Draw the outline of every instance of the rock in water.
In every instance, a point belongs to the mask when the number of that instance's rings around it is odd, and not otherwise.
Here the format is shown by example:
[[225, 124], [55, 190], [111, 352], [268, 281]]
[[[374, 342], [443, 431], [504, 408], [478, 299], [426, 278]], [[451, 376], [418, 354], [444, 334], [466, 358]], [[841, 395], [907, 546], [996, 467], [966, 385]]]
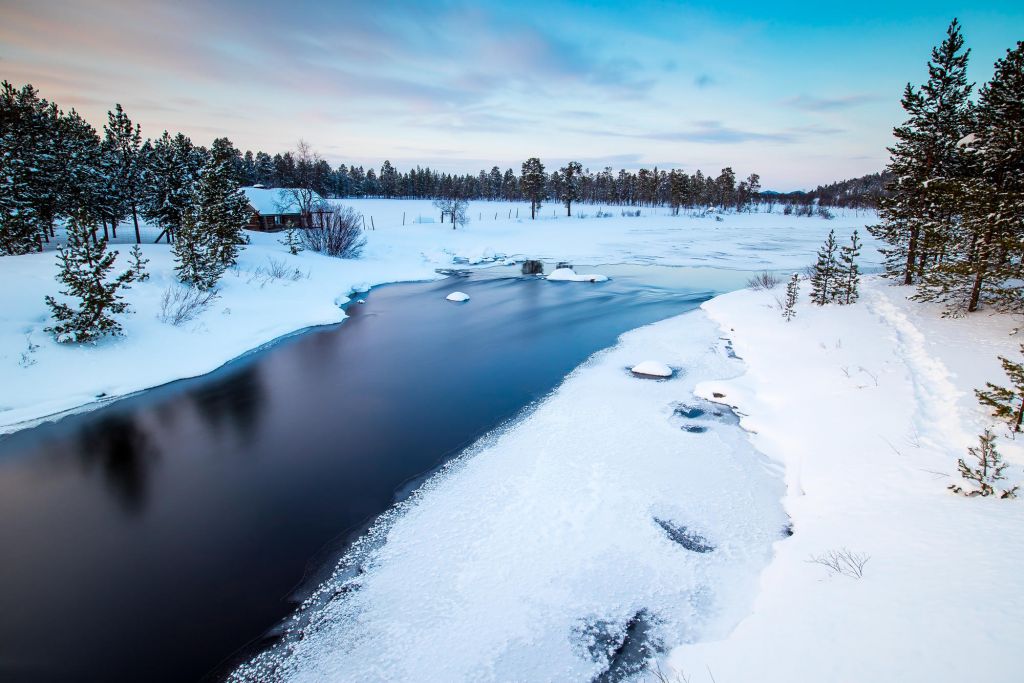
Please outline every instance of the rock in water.
[[631, 368], [631, 372], [636, 376], [652, 378], [664, 378], [671, 377], [673, 373], [672, 369], [668, 366], [657, 361], [649, 360], [639, 363]]
[[522, 266], [522, 274], [526, 275], [537, 274], [543, 274], [544, 270], [543, 263], [537, 260], [526, 260]]
[[454, 302], [465, 302], [470, 299], [469, 295], [463, 292], [459, 291], [455, 291], [447, 295], [446, 300]]

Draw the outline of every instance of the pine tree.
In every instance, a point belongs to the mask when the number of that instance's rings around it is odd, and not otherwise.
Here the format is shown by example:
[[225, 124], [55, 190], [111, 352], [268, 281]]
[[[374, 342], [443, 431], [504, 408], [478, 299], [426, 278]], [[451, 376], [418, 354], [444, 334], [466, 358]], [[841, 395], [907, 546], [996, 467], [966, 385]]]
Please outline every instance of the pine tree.
[[834, 230], [831, 230], [825, 243], [818, 252], [817, 261], [813, 267], [810, 279], [811, 285], [811, 301], [818, 305], [824, 305], [834, 300], [837, 285], [838, 267], [836, 256], [838, 249]]
[[244, 194], [239, 191], [239, 186], [233, 175], [233, 164], [235, 157], [235, 151], [228, 138], [217, 138], [210, 149], [210, 157], [202, 171], [193, 201], [196, 207], [198, 224], [215, 235], [217, 244], [217, 258], [225, 268], [235, 265], [240, 247], [247, 243], [242, 230], [251, 218], [251, 211]]
[[297, 255], [302, 249], [297, 230], [293, 228], [288, 228], [285, 232], [284, 236], [280, 241], [283, 245], [287, 247], [290, 254]]
[[[958, 460], [958, 470], [962, 478], [973, 484], [976, 488], [966, 489], [958, 484], [951, 484], [948, 488], [955, 493], [971, 497], [996, 495], [995, 483], [1005, 479], [1004, 472], [1008, 465], [1002, 461], [995, 444], [996, 438], [988, 428], [979, 438], [979, 444], [977, 448], [969, 448], [968, 453], [976, 460], [976, 465], [971, 466], [962, 458]], [[999, 492], [999, 498], [1015, 498], [1019, 487], [1015, 486]]]
[[67, 243], [58, 249], [58, 258], [61, 268], [58, 278], [65, 286], [61, 294], [79, 299], [81, 303], [77, 309], [50, 296], [44, 297], [57, 324], [45, 330], [53, 333], [58, 342], [67, 343], [93, 342], [105, 335], [119, 335], [122, 331], [120, 324], [111, 316], [126, 312], [127, 306], [118, 292], [133, 280], [134, 274], [131, 269], [108, 282], [109, 272], [114, 265], [116, 253], [106, 251], [106, 239], [93, 240], [96, 229], [95, 221], [83, 211], [67, 219]]
[[145, 218], [161, 227], [163, 231], [156, 241], [166, 234], [168, 242], [172, 241], [175, 233], [181, 223], [182, 215], [191, 205], [195, 184], [200, 171], [196, 151], [189, 138], [180, 133], [172, 138], [167, 131], [154, 143], [146, 165], [147, 169], [142, 190], [142, 212]]
[[986, 302], [998, 309], [1024, 312], [1024, 297], [1019, 282], [1024, 275], [1024, 145], [1020, 136], [1024, 126], [1024, 42], [1018, 42], [1016, 47], [996, 62], [993, 79], [981, 89], [978, 108], [978, 123], [970, 152], [974, 173], [963, 185], [964, 207], [962, 225], [961, 251], [966, 254], [953, 276], [962, 275], [961, 288], [966, 291], [966, 312], [975, 312]]
[[149, 280], [150, 276], [145, 266], [150, 260], [143, 257], [143, 253], [139, 244], [135, 244], [130, 251], [130, 269], [133, 275], [132, 280], [142, 282]]
[[948, 200], [943, 202], [945, 188], [962, 173], [963, 156], [957, 144], [969, 131], [972, 116], [969, 96], [974, 85], [967, 83], [966, 68], [970, 51], [964, 49], [958, 21], [954, 19], [948, 28], [946, 37], [939, 47], [934, 48], [928, 65], [929, 79], [919, 90], [907, 84], [901, 102], [908, 116], [904, 124], [894, 129], [897, 144], [890, 148], [891, 160], [887, 169], [895, 178], [889, 186], [889, 197], [883, 199], [880, 206], [881, 223], [869, 228], [872, 235], [887, 243], [884, 249], [886, 276], [900, 280], [906, 285], [915, 284], [941, 254], [953, 221]]
[[134, 225], [137, 243], [142, 243], [138, 217], [143, 181], [144, 157], [140, 125], [132, 123], [120, 104], [116, 104], [114, 112], [108, 112], [108, 123], [104, 126], [105, 138], [113, 166], [116, 191], [132, 217]]
[[[1024, 419], [1024, 363], [1016, 362], [1004, 357], [998, 356], [1004, 371], [1011, 383], [1012, 388], [1007, 388], [990, 383], [986, 383], [987, 389], [974, 391], [979, 402], [993, 409], [992, 416], [1006, 420], [1014, 432], [1021, 432]], [[1024, 344], [1021, 344], [1021, 353], [1024, 354]]]
[[786, 299], [782, 315], [784, 319], [788, 322], [794, 318], [796, 314], [795, 306], [798, 300], [799, 294], [799, 273], [793, 273], [787, 285], [786, 292]]
[[583, 169], [581, 164], [575, 161], [571, 161], [564, 167], [561, 170], [562, 183], [558, 195], [560, 200], [567, 209], [567, 216], [572, 216], [571, 209], [572, 203], [578, 200], [581, 195], [581, 184]]
[[861, 244], [856, 229], [851, 236], [851, 244], [841, 247], [839, 265], [837, 271], [837, 283], [833, 298], [838, 303], [847, 305], [856, 302], [859, 297], [859, 284], [860, 278], [859, 267], [856, 261], [860, 254]]
[[541, 208], [546, 188], [546, 178], [543, 165], [539, 159], [535, 157], [529, 159], [522, 164], [522, 172], [519, 184], [520, 190], [524, 198], [529, 200], [531, 204], [531, 219], [535, 219], [537, 211]]
[[4, 80], [0, 89], [0, 254], [24, 254], [41, 248], [42, 239], [48, 238], [49, 223], [42, 206], [49, 193], [47, 187], [53, 178], [43, 170], [51, 169], [51, 143], [55, 133], [50, 115], [51, 105], [38, 96], [38, 92], [30, 84], [18, 89]]
[[219, 255], [220, 242], [216, 233], [200, 217], [198, 207], [193, 206], [183, 213], [177, 236], [172, 247], [179, 279], [184, 283], [201, 290], [210, 290], [214, 288], [226, 269]]

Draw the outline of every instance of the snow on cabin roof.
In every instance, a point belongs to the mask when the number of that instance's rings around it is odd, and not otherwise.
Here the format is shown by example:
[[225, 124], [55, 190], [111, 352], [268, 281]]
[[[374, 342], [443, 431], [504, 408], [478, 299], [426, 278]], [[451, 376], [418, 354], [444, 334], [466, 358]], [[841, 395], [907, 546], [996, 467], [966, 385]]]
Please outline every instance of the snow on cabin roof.
[[[261, 215], [272, 215], [295, 214], [300, 212], [294, 196], [289, 188], [266, 188], [253, 186], [239, 188], [245, 195], [250, 205]], [[323, 201], [322, 197], [314, 191], [312, 199], [314, 204]]]

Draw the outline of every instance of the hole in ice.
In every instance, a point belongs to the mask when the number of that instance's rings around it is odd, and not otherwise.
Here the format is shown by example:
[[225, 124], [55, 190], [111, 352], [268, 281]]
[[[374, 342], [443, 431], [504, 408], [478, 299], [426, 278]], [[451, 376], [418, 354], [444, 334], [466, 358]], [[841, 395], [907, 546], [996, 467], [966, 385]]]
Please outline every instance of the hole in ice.
[[697, 399], [686, 403], [678, 403], [673, 405], [673, 416], [689, 420], [710, 420], [727, 424], [739, 425], [739, 417], [730, 407]]
[[592, 679], [596, 683], [616, 683], [630, 678], [642, 672], [651, 658], [664, 650], [664, 644], [652, 634], [657, 622], [645, 609], [641, 609], [626, 621], [597, 619], [587, 620], [574, 629], [574, 642], [583, 648], [593, 661], [604, 664], [604, 669]]
[[674, 409], [674, 414], [689, 419], [694, 419], [705, 415], [705, 410], [697, 407], [684, 404], [681, 404]]
[[689, 433], [702, 433], [707, 432], [707, 427], [699, 425], [683, 425], [682, 428], [685, 431]]
[[709, 542], [706, 538], [694, 532], [688, 530], [688, 526], [676, 524], [670, 521], [654, 517], [654, 521], [664, 530], [669, 539], [676, 543], [693, 552], [702, 553], [708, 553], [715, 550], [715, 546]]

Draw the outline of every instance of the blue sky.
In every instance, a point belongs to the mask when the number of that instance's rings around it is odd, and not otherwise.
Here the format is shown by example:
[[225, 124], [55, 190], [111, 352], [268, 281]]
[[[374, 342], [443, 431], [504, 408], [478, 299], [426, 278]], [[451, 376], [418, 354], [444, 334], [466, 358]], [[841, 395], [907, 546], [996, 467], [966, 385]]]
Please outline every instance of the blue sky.
[[323, 2], [96, 0], [0, 0], [0, 76], [17, 84], [31, 82], [65, 108], [75, 107], [97, 126], [115, 102], [120, 102], [149, 136], [181, 130], [203, 145], [225, 134], [241, 148], [283, 152], [303, 137], [327, 159], [378, 166], [386, 157], [401, 168], [417, 163], [452, 170], [474, 171], [493, 165], [517, 168], [526, 156], [540, 156], [550, 168], [575, 158], [592, 168], [654, 166], [713, 172], [729, 164], [741, 175], [759, 171], [766, 186], [787, 191], [882, 169], [893, 126], [903, 118], [898, 102], [904, 83], [923, 81], [929, 52], [953, 16], [959, 17], [972, 52], [971, 77], [980, 83], [990, 76], [992, 62], [1024, 35], [1024, 3], [847, 3], [843, 4], [623, 2]]

